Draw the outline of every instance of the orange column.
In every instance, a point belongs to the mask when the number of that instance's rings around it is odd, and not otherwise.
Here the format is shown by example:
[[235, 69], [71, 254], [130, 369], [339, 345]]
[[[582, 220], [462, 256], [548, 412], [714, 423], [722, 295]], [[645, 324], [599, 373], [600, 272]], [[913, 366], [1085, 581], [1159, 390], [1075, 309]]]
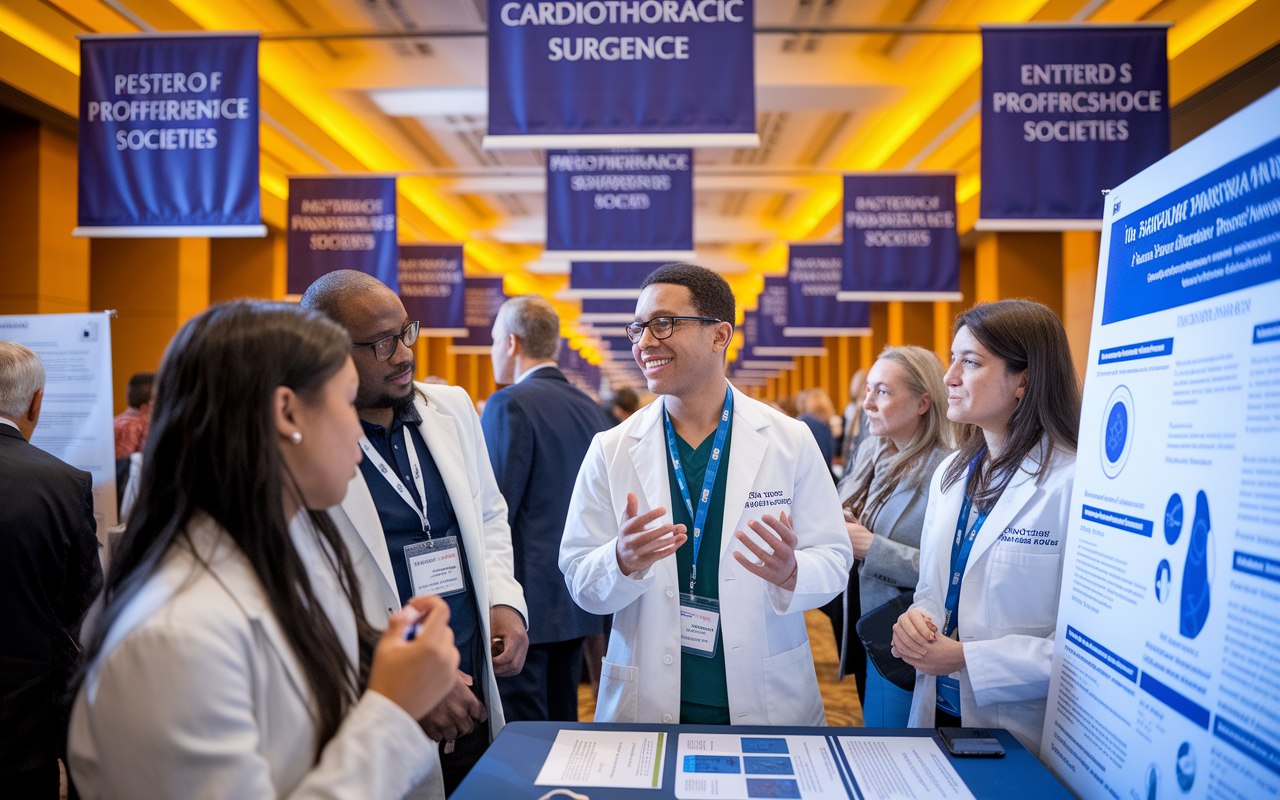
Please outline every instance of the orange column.
[[852, 374], [851, 366], [850, 341], [851, 337], [843, 336], [838, 338], [837, 351], [837, 364], [835, 394], [835, 399], [837, 407], [837, 411], [842, 413], [843, 408], [849, 403], [849, 386]]
[[859, 369], [870, 369], [875, 360], [875, 353], [873, 350], [873, 342], [871, 336], [859, 337]]
[[90, 306], [93, 311], [116, 309], [119, 313], [112, 326], [112, 352], [116, 412], [125, 408], [124, 393], [128, 379], [134, 373], [156, 370], [165, 347], [181, 325], [208, 306], [210, 295], [210, 240], [205, 238], [176, 239], [93, 239], [90, 248]]
[[938, 301], [933, 304], [934, 325], [933, 323], [934, 341], [933, 348], [944, 365], [948, 365], [950, 361], [950, 351], [952, 335], [952, 316], [949, 302], [943, 301]]
[[887, 344], [895, 347], [905, 345], [904, 316], [904, 303], [900, 301], [887, 302]]
[[244, 298], [251, 299], [282, 300], [286, 293], [287, 263], [286, 256], [287, 235], [282, 231], [269, 227], [267, 237], [235, 239], [212, 239], [210, 245], [210, 264], [209, 297], [211, 304]]
[[1059, 232], [987, 232], [981, 234], [977, 245], [975, 287], [976, 299], [980, 302], [1011, 298], [1022, 298], [1034, 300], [1047, 306], [1060, 316], [1063, 312], [1063, 234]]
[[1087, 364], [1100, 249], [1100, 231], [1069, 231], [1062, 233], [1063, 306], [1061, 317], [1066, 330], [1077, 372], [1083, 381]]
[[90, 310], [89, 241], [70, 236], [76, 222], [77, 140], [31, 121], [0, 123], [0, 174], [5, 175], [5, 190], [0, 195], [0, 241], [5, 242], [0, 283], [0, 314], [84, 312]]

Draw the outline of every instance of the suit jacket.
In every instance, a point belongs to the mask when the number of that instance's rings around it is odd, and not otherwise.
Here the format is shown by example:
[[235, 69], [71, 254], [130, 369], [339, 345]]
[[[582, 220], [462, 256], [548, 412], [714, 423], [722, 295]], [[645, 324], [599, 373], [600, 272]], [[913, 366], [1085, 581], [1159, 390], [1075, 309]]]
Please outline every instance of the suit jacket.
[[[315, 760], [315, 701], [297, 656], [250, 562], [216, 522], [202, 513], [187, 523], [188, 543], [180, 538], [117, 616], [76, 697], [68, 744], [70, 770], [83, 800], [202, 798], [329, 800], [398, 798], [428, 777], [440, 786], [438, 750], [406, 711], [376, 691], [365, 691]], [[347, 657], [355, 665], [358, 649], [355, 617], [332, 563], [303, 512], [290, 525], [290, 534], [320, 603]]]
[[29, 444], [16, 429], [0, 423], [0, 486], [5, 487], [0, 505], [0, 749], [0, 775], [36, 768], [57, 757], [65, 745], [66, 713], [62, 695], [79, 662], [78, 625], [102, 584], [90, 475]]
[[[522, 587], [514, 577], [507, 507], [495, 481], [478, 416], [465, 390], [452, 386], [415, 384], [421, 393], [415, 403], [422, 420], [419, 430], [438, 467], [455, 512], [476, 599], [484, 642], [490, 642], [490, 608], [505, 604], [529, 619]], [[343, 502], [329, 511], [350, 552], [361, 586], [364, 609], [369, 622], [379, 629], [385, 629], [389, 614], [401, 608], [390, 555], [378, 512], [361, 471], [357, 470]], [[488, 645], [484, 647], [485, 676], [473, 676], [484, 688], [491, 734], [495, 738], [505, 723]]]
[[[927, 454], [907, 478], [898, 485], [867, 526], [875, 535], [865, 559], [857, 565], [860, 609], [864, 615], [904, 593], [913, 592], [919, 577], [920, 543], [928, 502], [931, 477], [949, 451], [938, 448]], [[854, 673], [859, 665], [847, 663], [845, 657], [850, 651], [848, 643], [857, 636], [855, 626], [858, 620], [846, 613], [841, 656], [840, 676]], [[857, 461], [873, 457], [880, 447], [880, 437], [872, 437], [864, 441], [856, 453]], [[841, 503], [845, 502], [857, 488], [851, 480], [844, 480], [839, 488]], [[851, 478], [858, 470], [851, 463], [845, 474]]]
[[598, 406], [584, 393], [571, 384], [557, 367], [544, 367], [488, 397], [481, 422], [498, 486], [507, 502], [515, 561], [515, 577], [525, 589], [526, 599], [538, 610], [528, 624], [531, 645], [570, 640], [601, 632], [601, 618], [583, 611], [571, 598], [558, 568], [559, 548], [577, 473], [596, 433], [613, 427]]

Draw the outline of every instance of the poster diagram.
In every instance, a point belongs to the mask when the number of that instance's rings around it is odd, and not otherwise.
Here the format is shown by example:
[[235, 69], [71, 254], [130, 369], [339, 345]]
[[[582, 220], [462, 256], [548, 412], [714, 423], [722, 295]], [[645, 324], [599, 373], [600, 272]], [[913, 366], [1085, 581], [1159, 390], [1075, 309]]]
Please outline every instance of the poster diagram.
[[792, 800], [845, 800], [849, 797], [829, 737], [819, 736], [747, 736], [724, 733], [706, 734], [682, 734], [678, 737], [676, 788], [676, 797], [682, 800], [700, 800], [707, 798], [750, 800], [757, 798], [788, 798]]

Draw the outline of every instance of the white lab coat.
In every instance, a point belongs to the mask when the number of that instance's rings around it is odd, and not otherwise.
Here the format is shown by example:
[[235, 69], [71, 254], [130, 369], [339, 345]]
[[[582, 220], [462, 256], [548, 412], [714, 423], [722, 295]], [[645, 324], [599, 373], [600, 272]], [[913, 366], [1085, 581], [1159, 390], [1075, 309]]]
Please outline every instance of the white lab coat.
[[[853, 560], [835, 488], [812, 433], [803, 425], [734, 390], [734, 407], [718, 582], [731, 723], [745, 725], [825, 725], [825, 716], [802, 612], [825, 604], [845, 589]], [[591, 614], [615, 614], [607, 655], [604, 660], [595, 718], [597, 722], [679, 722], [681, 692], [679, 592], [675, 554], [630, 577], [622, 575], [614, 552], [629, 492], [637, 494], [640, 514], [661, 506], [669, 511], [653, 525], [670, 524], [672, 502], [667, 465], [669, 461], [660, 400], [595, 438], [579, 472], [558, 561], [574, 601]], [[793, 516], [797, 538], [797, 582], [794, 592], [785, 591], [744, 570], [731, 555], [737, 550], [754, 559], [735, 537], [736, 530], [751, 533], [747, 521], [785, 512]], [[780, 504], [748, 508], [747, 504], [780, 500]]]
[[[514, 565], [507, 506], [496, 483], [480, 423], [468, 393], [457, 386], [415, 384], [428, 399], [425, 403], [420, 396], [415, 403], [422, 420], [419, 430], [439, 470], [454, 509], [481, 621], [483, 642], [490, 642], [490, 608], [503, 604], [517, 610], [527, 622], [528, 612], [521, 584], [514, 578]], [[375, 628], [385, 629], [389, 615], [401, 607], [383, 527], [362, 471], [357, 471], [340, 506], [329, 511], [349, 550], [361, 585], [365, 615]], [[484, 688], [491, 737], [496, 737], [505, 723], [489, 647], [485, 646]], [[442, 783], [437, 794], [443, 795]]]
[[[79, 793], [86, 800], [186, 798], [353, 800], [400, 797], [429, 776], [439, 783], [440, 769], [436, 747], [409, 714], [383, 695], [366, 691], [313, 764], [316, 732], [312, 698], [306, 676], [248, 560], [212, 519], [202, 514], [188, 525], [189, 535], [204, 565], [184, 543], [177, 543], [119, 615], [74, 702], [68, 741], [68, 762]], [[300, 514], [290, 530], [317, 597], [354, 667], [358, 658], [355, 617], [328, 559]]]
[[[1076, 454], [1055, 449], [1048, 467], [1038, 482], [1031, 475], [1047, 444], [1043, 442], [1023, 463], [992, 509], [971, 549], [958, 603], [958, 629], [967, 667], [954, 675], [959, 681], [962, 719], [965, 726], [1006, 728], [1031, 752], [1039, 756], [1050, 674], [1063, 563], [1069, 531], [1069, 515]], [[941, 487], [943, 474], [958, 454], [953, 454], [941, 463], [932, 479], [921, 544], [920, 577], [913, 604], [942, 625], [946, 590], [950, 577], [951, 546], [965, 493], [963, 478], [944, 492]], [[933, 727], [936, 707], [936, 678], [918, 672], [909, 720], [912, 727]]]

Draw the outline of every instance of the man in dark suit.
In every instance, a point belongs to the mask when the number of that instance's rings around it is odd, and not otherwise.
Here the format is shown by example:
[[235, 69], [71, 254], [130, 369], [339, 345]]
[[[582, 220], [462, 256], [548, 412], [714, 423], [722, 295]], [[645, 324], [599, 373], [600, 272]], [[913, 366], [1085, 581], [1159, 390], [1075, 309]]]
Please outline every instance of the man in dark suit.
[[58, 760], [65, 752], [68, 708], [64, 697], [68, 680], [78, 665], [78, 625], [102, 584], [90, 474], [74, 468], [28, 443], [40, 416], [45, 375], [39, 356], [22, 345], [0, 340], [0, 486], [6, 487], [0, 507], [0, 659], [0, 792], [10, 798], [58, 798], [60, 787]]
[[600, 632], [602, 619], [581, 610], [571, 599], [558, 565], [559, 548], [577, 472], [595, 434], [610, 427], [612, 422], [588, 396], [570, 384], [554, 363], [560, 340], [560, 319], [548, 300], [532, 295], [510, 299], [500, 309], [493, 328], [492, 362], [496, 382], [510, 385], [489, 397], [481, 421], [494, 472], [508, 506], [517, 580], [524, 586], [529, 609], [529, 648], [522, 673], [497, 682], [508, 721], [577, 721], [577, 688], [581, 673], [583, 637]]

